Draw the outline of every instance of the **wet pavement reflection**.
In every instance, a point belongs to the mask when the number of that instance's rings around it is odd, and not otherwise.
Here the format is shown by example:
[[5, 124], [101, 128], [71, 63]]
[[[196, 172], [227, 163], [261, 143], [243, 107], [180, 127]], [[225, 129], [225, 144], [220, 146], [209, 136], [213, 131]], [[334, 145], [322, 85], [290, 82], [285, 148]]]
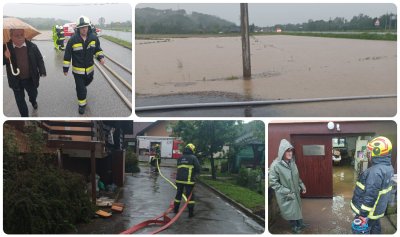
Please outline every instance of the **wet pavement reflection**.
[[[79, 225], [75, 233], [84, 234], [117, 234], [141, 222], [155, 217], [161, 214], [168, 209], [170, 203], [174, 198], [176, 191], [170, 184], [157, 174], [151, 172], [149, 167], [141, 166], [141, 172], [136, 174], [126, 176], [125, 184], [120, 194], [118, 201], [125, 204], [125, 208], [122, 214], [115, 213], [110, 219], [93, 219], [90, 223]], [[161, 233], [171, 234], [259, 234], [264, 232], [264, 228], [235, 208], [227, 203], [203, 186], [199, 184], [195, 188], [196, 201], [195, 214], [195, 218], [188, 218], [188, 213], [186, 209], [179, 219], [168, 229]], [[165, 176], [174, 182], [175, 176], [176, 168], [162, 167], [162, 171]], [[149, 233], [156, 227], [150, 227], [136, 233]]]

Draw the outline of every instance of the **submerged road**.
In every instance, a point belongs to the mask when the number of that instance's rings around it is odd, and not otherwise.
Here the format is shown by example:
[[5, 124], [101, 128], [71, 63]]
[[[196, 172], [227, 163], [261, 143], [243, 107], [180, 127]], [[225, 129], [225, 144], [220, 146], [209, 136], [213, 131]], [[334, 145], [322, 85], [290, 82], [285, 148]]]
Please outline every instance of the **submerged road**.
[[[28, 96], [26, 95], [30, 116], [35, 117], [74, 117], [79, 116], [75, 85], [72, 73], [70, 68], [67, 78], [63, 73], [62, 67], [64, 52], [58, 52], [53, 47], [53, 42], [48, 40], [43, 40], [39, 41], [33, 41], [39, 48], [44, 58], [47, 73], [47, 77], [42, 77], [40, 80], [39, 92], [37, 100], [39, 109], [35, 112], [28, 100]], [[88, 87], [88, 97], [87, 95], [88, 105], [84, 117], [127, 117], [131, 115], [131, 111], [111, 87], [99, 70], [95, 66], [94, 80]], [[100, 38], [101, 46], [105, 54], [106, 54], [118, 61], [128, 68], [132, 68], [132, 51], [122, 47], [104, 39]], [[8, 117], [19, 117], [20, 115], [18, 111], [13, 92], [8, 85], [5, 69], [3, 65], [3, 108], [4, 114]], [[116, 71], [132, 85], [132, 75], [121, 70], [113, 63], [106, 59], [106, 64]], [[132, 93], [127, 90], [121, 83], [114, 79], [114, 81], [117, 86], [129, 100], [132, 100]]]
[[[141, 167], [141, 172], [133, 175], [127, 175], [124, 186], [122, 190], [118, 202], [125, 203], [125, 208], [122, 214], [114, 214], [110, 219], [94, 219], [91, 223], [78, 226], [76, 233], [83, 234], [117, 234], [141, 222], [155, 217], [161, 214], [168, 209], [170, 202], [175, 197], [175, 189], [160, 176], [149, 171], [149, 167]], [[195, 217], [189, 219], [187, 209], [181, 216], [170, 228], [160, 233], [169, 234], [260, 234], [264, 232], [264, 228], [235, 208], [201, 185], [195, 187], [196, 202], [195, 211]], [[175, 176], [175, 168], [161, 167], [163, 174], [168, 178], [174, 180]], [[143, 234], [148, 233], [155, 229], [155, 227], [149, 227], [137, 233]]]

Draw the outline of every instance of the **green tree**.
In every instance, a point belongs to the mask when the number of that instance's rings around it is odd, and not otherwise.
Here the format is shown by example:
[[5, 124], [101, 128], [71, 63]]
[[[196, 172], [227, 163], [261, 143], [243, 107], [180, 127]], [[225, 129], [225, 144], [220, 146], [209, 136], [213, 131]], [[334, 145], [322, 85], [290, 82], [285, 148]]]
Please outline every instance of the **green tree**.
[[242, 123], [238, 121], [208, 121], [205, 120], [201, 121], [178, 121], [173, 127], [174, 135], [182, 138], [185, 143], [193, 143], [196, 147], [196, 152], [200, 154], [205, 157], [209, 157], [211, 165], [212, 178], [215, 180], [216, 178], [216, 169], [214, 163], [214, 159], [213, 155], [217, 152], [222, 151], [223, 146], [226, 145], [232, 144], [237, 134], [239, 126]]

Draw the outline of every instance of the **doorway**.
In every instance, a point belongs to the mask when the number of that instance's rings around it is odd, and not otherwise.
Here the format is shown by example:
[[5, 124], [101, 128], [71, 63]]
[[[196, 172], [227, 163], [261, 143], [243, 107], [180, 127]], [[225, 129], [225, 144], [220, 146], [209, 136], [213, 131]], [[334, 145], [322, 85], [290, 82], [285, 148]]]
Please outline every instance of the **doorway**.
[[301, 196], [310, 198], [321, 197], [331, 198], [335, 196], [340, 196], [344, 198], [351, 198], [355, 183], [360, 173], [364, 170], [368, 168], [368, 161], [366, 158], [366, 144], [374, 135], [372, 132], [367, 134], [351, 134], [329, 135], [294, 135], [291, 137], [295, 148], [296, 163], [299, 169], [300, 177], [307, 187], [307, 193]]
[[331, 136], [321, 135], [294, 135], [292, 138], [295, 150], [296, 163], [300, 173], [300, 177], [305, 184], [307, 189], [306, 194], [301, 195], [304, 197], [326, 197], [330, 198], [333, 197], [333, 192], [332, 161], [332, 140]]

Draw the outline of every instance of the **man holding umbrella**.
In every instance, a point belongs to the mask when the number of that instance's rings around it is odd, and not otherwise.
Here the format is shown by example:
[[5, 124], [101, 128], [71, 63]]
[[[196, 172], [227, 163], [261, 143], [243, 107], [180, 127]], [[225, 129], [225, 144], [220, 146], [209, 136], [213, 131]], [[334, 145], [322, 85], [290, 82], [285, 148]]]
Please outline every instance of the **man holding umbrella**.
[[[39, 81], [40, 77], [46, 76], [46, 71], [42, 55], [36, 44], [35, 44], [28, 40], [40, 33], [38, 32], [34, 33], [26, 31], [35, 31], [35, 29], [27, 24], [15, 18], [4, 18], [3, 33], [3, 42], [7, 42], [3, 49], [3, 65], [6, 65], [7, 75], [9, 86], [13, 91], [15, 96], [16, 101], [21, 117], [29, 117], [29, 112], [25, 98], [25, 90], [26, 90], [33, 108], [36, 110], [38, 107], [37, 101]], [[12, 20], [13, 22], [9, 24]]]

